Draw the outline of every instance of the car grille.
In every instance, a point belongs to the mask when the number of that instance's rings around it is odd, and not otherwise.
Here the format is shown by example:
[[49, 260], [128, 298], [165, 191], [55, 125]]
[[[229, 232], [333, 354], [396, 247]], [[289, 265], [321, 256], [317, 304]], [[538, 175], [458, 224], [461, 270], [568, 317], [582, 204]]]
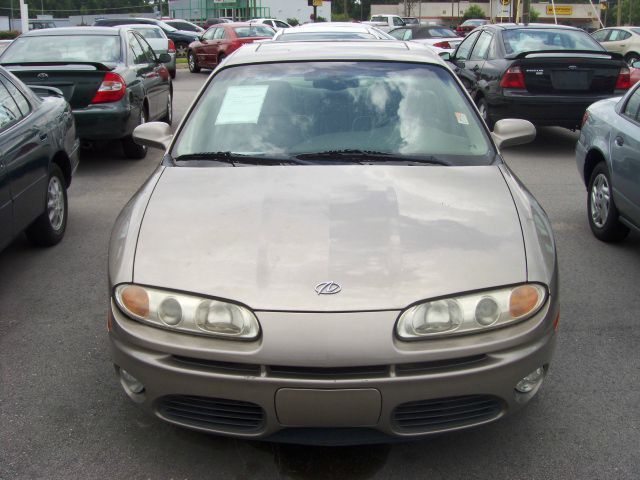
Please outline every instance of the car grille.
[[424, 431], [445, 429], [473, 424], [492, 419], [499, 415], [502, 409], [502, 401], [496, 397], [485, 395], [471, 395], [410, 402], [402, 404], [395, 408], [392, 414], [392, 419], [397, 428], [404, 431]]
[[289, 378], [325, 380], [385, 378], [392, 377], [392, 370], [396, 376], [413, 376], [429, 374], [438, 371], [467, 368], [473, 365], [480, 364], [489, 358], [486, 354], [467, 357], [434, 361], [392, 365], [382, 365], [347, 367], [309, 367], [287, 366], [263, 366], [256, 364], [235, 363], [179, 356], [170, 357], [174, 363], [183, 366], [190, 366], [225, 375], [246, 376], [260, 376], [264, 369], [264, 376], [275, 378]]
[[165, 418], [185, 424], [210, 429], [222, 430], [241, 433], [257, 431], [263, 427], [265, 415], [261, 407], [253, 403], [222, 399], [197, 396], [175, 395], [161, 397], [158, 403], [157, 409]]

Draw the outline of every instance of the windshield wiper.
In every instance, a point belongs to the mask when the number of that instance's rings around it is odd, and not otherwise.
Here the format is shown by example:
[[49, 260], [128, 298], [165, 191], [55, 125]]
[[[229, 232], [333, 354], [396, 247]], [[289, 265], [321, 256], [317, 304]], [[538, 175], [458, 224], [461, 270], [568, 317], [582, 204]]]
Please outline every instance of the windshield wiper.
[[433, 156], [416, 156], [396, 154], [386, 152], [352, 149], [346, 149], [342, 150], [333, 150], [320, 152], [299, 154], [294, 157], [303, 160], [334, 160], [337, 162], [349, 162], [363, 164], [387, 162], [385, 163], [412, 163], [450, 166], [450, 163]]
[[176, 161], [201, 160], [207, 160], [225, 162], [233, 165], [240, 164], [265, 165], [283, 165], [287, 164], [304, 165], [308, 165], [312, 163], [300, 159], [288, 157], [272, 157], [259, 154], [245, 154], [226, 151], [220, 151], [216, 152], [201, 152], [181, 155], [173, 159]]

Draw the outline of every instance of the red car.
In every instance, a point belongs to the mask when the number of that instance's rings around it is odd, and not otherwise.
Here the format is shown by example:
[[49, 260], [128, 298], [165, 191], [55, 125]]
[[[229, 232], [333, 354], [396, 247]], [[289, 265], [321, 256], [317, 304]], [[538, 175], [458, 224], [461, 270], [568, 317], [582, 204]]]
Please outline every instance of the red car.
[[490, 22], [485, 19], [469, 19], [460, 24], [456, 29], [456, 33], [460, 36], [464, 37], [465, 36], [477, 27], [482, 26]]
[[253, 42], [257, 40], [266, 40], [272, 38], [276, 31], [266, 25], [254, 23], [241, 23], [237, 22], [217, 24], [211, 27], [196, 40], [189, 45], [187, 55], [189, 70], [194, 73], [199, 72], [201, 68], [213, 69], [227, 56], [244, 44]]

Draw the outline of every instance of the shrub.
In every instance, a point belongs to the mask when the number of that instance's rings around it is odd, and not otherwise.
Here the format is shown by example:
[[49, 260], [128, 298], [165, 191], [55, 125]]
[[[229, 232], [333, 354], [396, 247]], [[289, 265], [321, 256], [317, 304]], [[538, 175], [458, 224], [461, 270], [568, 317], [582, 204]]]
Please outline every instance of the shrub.
[[299, 24], [299, 22], [297, 18], [287, 18], [286, 21], [289, 25], [294, 26], [300, 25]]
[[4, 40], [7, 39], [13, 39], [20, 35], [20, 31], [0, 31], [0, 39]]
[[480, 6], [476, 5], [471, 5], [464, 13], [463, 18], [464, 20], [471, 19], [486, 19], [484, 11]]

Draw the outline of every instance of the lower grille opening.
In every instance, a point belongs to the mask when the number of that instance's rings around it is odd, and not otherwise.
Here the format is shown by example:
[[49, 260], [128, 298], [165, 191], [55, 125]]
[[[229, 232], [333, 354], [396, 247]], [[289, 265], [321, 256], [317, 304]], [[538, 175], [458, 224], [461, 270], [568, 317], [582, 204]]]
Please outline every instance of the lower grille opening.
[[224, 374], [237, 375], [247, 375], [260, 376], [261, 370], [261, 365], [240, 363], [226, 362], [179, 356], [172, 356], [171, 358], [177, 363], [189, 366], [193, 366], [202, 368]]
[[272, 377], [289, 378], [329, 379], [349, 379], [384, 377], [388, 376], [389, 367], [384, 365], [379, 366], [347, 367], [304, 367], [282, 366], [268, 366], [268, 375]]
[[487, 355], [476, 355], [473, 356], [436, 361], [402, 364], [396, 365], [396, 374], [399, 376], [405, 376], [427, 374], [436, 371], [454, 368], [465, 368], [475, 364], [479, 364], [487, 359]]
[[425, 431], [451, 428], [476, 423], [494, 418], [499, 415], [502, 409], [502, 401], [497, 397], [486, 395], [471, 395], [410, 402], [402, 404], [395, 408], [392, 415], [393, 422], [400, 430], [411, 431]]
[[176, 395], [170, 395], [161, 398], [158, 403], [158, 411], [167, 418], [183, 423], [204, 428], [237, 432], [251, 432], [263, 428], [265, 416], [263, 409], [257, 404], [232, 400], [198, 396]]

